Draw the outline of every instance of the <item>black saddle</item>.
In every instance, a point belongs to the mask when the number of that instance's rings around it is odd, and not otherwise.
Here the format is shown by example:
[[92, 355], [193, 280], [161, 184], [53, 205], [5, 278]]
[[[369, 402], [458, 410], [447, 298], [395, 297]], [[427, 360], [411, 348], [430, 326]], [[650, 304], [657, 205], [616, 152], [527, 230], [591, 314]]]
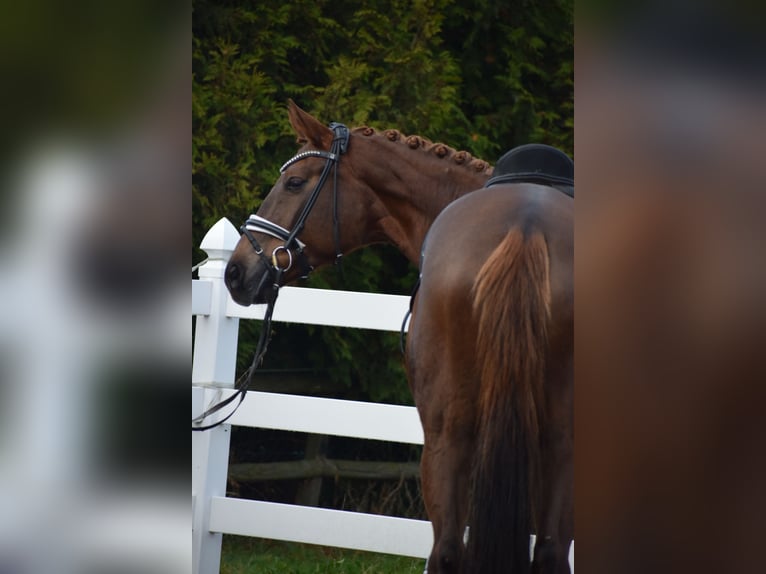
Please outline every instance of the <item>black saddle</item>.
[[485, 188], [497, 184], [527, 182], [551, 186], [574, 198], [574, 164], [571, 158], [559, 149], [543, 144], [526, 144], [514, 148], [506, 153], [497, 161], [492, 177], [487, 181]]

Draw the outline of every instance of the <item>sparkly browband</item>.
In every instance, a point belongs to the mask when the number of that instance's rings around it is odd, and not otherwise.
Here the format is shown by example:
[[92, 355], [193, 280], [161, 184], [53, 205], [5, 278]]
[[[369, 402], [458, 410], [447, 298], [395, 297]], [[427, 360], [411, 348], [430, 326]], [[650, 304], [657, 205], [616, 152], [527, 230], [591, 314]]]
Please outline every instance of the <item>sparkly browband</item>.
[[280, 173], [284, 173], [285, 169], [294, 163], [308, 157], [319, 157], [334, 161], [338, 160], [338, 155], [330, 152], [319, 150], [307, 150], [296, 155], [281, 166]]

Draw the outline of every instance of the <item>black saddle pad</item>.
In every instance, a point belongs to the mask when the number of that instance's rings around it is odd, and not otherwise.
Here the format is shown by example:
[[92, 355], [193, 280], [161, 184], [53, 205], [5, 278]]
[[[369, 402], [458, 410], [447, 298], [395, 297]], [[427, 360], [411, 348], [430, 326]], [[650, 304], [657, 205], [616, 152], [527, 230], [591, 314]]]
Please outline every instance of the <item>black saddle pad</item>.
[[517, 183], [521, 182], [542, 184], [553, 187], [574, 198], [574, 164], [569, 156], [557, 148], [543, 144], [526, 144], [512, 149], [506, 153], [498, 160], [491, 178], [486, 182], [486, 187], [503, 183]]

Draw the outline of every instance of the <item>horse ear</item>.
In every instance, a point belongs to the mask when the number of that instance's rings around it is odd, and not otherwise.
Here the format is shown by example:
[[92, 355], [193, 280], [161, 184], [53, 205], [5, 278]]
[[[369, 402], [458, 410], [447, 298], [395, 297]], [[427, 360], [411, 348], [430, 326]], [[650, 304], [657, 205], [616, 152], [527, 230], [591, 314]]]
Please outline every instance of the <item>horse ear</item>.
[[318, 148], [323, 149], [329, 149], [332, 143], [333, 133], [331, 129], [303, 110], [290, 98], [288, 101], [288, 115], [291, 126], [298, 136], [298, 142], [309, 142]]

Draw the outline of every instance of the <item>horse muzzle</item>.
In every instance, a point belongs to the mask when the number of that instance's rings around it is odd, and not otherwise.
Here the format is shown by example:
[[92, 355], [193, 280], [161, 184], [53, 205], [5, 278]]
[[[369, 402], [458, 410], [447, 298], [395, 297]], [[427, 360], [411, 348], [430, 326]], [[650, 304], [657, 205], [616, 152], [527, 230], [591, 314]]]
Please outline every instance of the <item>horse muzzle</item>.
[[225, 269], [224, 282], [233, 300], [237, 303], [244, 306], [255, 304], [265, 303], [273, 290], [273, 277], [268, 268], [260, 261], [256, 262], [253, 271], [249, 273], [246, 267], [234, 261], [229, 261]]

